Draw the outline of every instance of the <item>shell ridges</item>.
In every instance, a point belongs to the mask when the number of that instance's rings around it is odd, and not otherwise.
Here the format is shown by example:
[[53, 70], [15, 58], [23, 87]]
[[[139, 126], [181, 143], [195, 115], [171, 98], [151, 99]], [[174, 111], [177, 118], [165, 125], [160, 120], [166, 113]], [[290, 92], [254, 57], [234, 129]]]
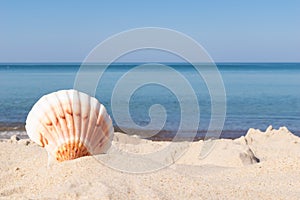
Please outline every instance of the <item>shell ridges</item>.
[[28, 114], [25, 127], [28, 135], [32, 140], [47, 150], [49, 155], [59, 161], [69, 160], [84, 156], [105, 153], [111, 143], [113, 131], [112, 121], [105, 108], [98, 100], [84, 93], [74, 90], [60, 90], [46, 95], [39, 99]]

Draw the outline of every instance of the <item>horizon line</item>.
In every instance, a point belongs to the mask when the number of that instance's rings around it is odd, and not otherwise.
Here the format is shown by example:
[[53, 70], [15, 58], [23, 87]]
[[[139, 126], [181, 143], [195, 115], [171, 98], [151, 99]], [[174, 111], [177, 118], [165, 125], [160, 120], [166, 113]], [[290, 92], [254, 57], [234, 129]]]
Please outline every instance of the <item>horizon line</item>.
[[[208, 63], [209, 64], [215, 63], [216, 64], [227, 64], [231, 63], [242, 64], [255, 64], [260, 63], [265, 64], [270, 63], [268, 64], [279, 63], [296, 64], [300, 63], [300, 61], [220, 61], [216, 62]], [[142, 64], [152, 64], [150, 63], [156, 64], [154, 63], [161, 64], [192, 64], [188, 62], [168, 61], [162, 61], [164, 62], [156, 61], [151, 62], [145, 61], [123, 61], [125, 62], [120, 62], [104, 63], [106, 62], [100, 63], [90, 63], [91, 64]], [[0, 65], [13, 64], [80, 64], [80, 65], [84, 63], [85, 62], [67, 61], [53, 61], [31, 62], [27, 61], [25, 62], [0, 62]], [[86, 63], [86, 64], [90, 64], [88, 63]], [[200, 63], [202, 62], [197, 62]]]

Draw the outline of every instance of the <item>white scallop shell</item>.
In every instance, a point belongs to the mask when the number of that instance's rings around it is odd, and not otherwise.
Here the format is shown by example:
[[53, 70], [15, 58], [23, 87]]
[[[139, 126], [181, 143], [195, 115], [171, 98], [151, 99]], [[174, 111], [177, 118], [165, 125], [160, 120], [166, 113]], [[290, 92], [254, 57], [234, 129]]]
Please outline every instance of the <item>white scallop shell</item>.
[[73, 90], [62, 90], [43, 96], [33, 107], [27, 117], [25, 128], [31, 140], [46, 148], [48, 155], [59, 161], [69, 160], [88, 155], [92, 155], [106, 152], [109, 147], [110, 147], [113, 134], [113, 128], [111, 119], [103, 105], [98, 102], [98, 100], [84, 93]]

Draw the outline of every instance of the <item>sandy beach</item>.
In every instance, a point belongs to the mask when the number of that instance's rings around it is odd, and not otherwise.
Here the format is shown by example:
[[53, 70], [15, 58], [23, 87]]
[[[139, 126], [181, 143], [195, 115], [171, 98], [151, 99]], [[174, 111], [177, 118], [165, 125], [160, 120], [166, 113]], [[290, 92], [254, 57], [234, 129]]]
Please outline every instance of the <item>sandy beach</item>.
[[[48, 165], [47, 151], [27, 139], [19, 140], [15, 137], [0, 142], [0, 167], [1, 171], [0, 180], [0, 199], [7, 199], [143, 199], [300, 199], [300, 138], [294, 135], [285, 126], [276, 131], [271, 126], [265, 131], [250, 129], [246, 135], [234, 140], [226, 139], [219, 139], [215, 141], [215, 145], [211, 152], [204, 158], [199, 159], [199, 150], [203, 145], [203, 141], [193, 142], [185, 153], [173, 164], [160, 170], [152, 172], [135, 174], [113, 169], [98, 161], [102, 155], [90, 156], [54, 164]], [[144, 154], [160, 148], [169, 142], [155, 142], [125, 135], [121, 133], [115, 133], [113, 145], [121, 149], [139, 154]]]

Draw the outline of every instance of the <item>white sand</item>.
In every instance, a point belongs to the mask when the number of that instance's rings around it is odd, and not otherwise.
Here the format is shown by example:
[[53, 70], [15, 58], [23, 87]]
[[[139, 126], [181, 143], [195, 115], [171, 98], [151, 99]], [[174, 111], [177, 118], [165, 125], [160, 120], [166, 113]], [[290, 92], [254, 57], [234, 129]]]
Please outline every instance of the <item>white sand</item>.
[[[117, 199], [300, 199], [300, 138], [292, 134], [285, 127], [274, 131], [270, 126], [265, 133], [251, 128], [246, 136], [233, 140], [224, 139], [216, 140], [213, 150], [203, 160], [198, 157], [203, 145], [203, 141], [193, 142], [183, 156], [172, 165], [163, 169], [150, 173], [133, 174], [111, 169], [97, 160], [106, 156], [102, 155], [93, 156], [52, 164], [49, 168], [46, 164], [48, 160], [46, 150], [27, 140], [18, 140], [13, 139], [0, 141], [0, 168], [1, 172], [0, 179], [0, 199], [17, 199], [21, 198], [26, 199]], [[130, 152], [138, 155], [145, 155], [168, 147], [171, 142], [154, 142], [127, 136], [116, 132], [113, 145], [125, 152]], [[166, 164], [177, 156], [173, 155], [164, 157]], [[131, 163], [133, 167], [143, 165], [140, 163]], [[120, 165], [126, 161], [119, 160]]]

